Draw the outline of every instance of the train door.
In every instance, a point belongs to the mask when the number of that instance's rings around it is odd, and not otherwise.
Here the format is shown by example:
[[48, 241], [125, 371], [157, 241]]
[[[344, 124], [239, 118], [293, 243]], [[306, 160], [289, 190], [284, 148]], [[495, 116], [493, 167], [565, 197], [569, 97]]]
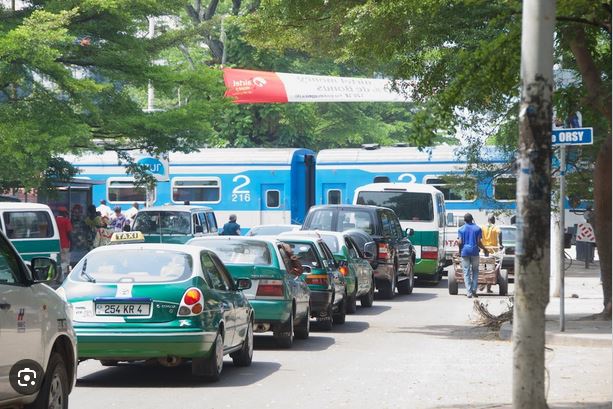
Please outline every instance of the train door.
[[284, 184], [261, 184], [260, 205], [260, 224], [286, 224], [290, 223], [288, 212], [288, 206], [284, 192]]

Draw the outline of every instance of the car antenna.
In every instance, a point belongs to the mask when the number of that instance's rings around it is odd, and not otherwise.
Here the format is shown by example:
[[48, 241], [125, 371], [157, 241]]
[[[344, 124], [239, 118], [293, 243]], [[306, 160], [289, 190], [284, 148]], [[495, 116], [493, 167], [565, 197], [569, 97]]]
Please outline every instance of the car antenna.
[[90, 275], [86, 272], [87, 265], [88, 259], [86, 258], [80, 275], [86, 277], [89, 282], [94, 283], [97, 281]]

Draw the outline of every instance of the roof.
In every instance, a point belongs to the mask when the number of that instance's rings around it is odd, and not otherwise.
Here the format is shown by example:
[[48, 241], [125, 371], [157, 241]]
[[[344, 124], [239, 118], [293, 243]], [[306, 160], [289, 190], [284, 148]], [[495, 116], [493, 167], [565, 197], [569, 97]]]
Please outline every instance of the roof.
[[196, 245], [191, 243], [199, 242], [214, 241], [219, 241], [223, 240], [232, 241], [256, 241], [269, 243], [275, 245], [279, 240], [272, 236], [205, 236], [194, 238], [189, 240], [187, 244], [190, 245]]
[[301, 230], [297, 231], [285, 232], [278, 235], [284, 237], [293, 235], [296, 236], [306, 236], [318, 238], [322, 236], [335, 236], [338, 240], [342, 239], [346, 236], [346, 232], [340, 232], [324, 230]]
[[296, 241], [300, 242], [300, 241], [312, 243], [322, 240], [314, 235], [287, 234], [283, 234], [278, 236], [278, 240], [281, 241]]
[[196, 212], [206, 210], [213, 210], [209, 207], [204, 206], [182, 205], [162, 205], [160, 206], [155, 206], [143, 208], [139, 210], [139, 213], [143, 212], [158, 211], [170, 211], [191, 212]]
[[314, 210], [331, 208], [329, 209], [344, 209], [342, 210], [349, 209], [358, 210], [373, 211], [377, 209], [389, 209], [384, 207], [369, 205], [347, 204], [333, 205], [327, 204], [325, 205], [320, 205], [312, 206], [309, 211], [310, 212]]
[[115, 253], [122, 250], [162, 250], [179, 252], [191, 254], [199, 254], [203, 247], [183, 244], [151, 243], [130, 243], [128, 244], [118, 244], [102, 246], [94, 248], [89, 254], [104, 252], [110, 252]]
[[379, 191], [405, 189], [408, 191], [413, 192], [436, 193], [440, 193], [440, 190], [436, 189], [436, 187], [427, 184], [413, 183], [372, 183], [357, 187], [355, 191]]
[[0, 202], [0, 210], [50, 210], [49, 206], [44, 204], [27, 202]]

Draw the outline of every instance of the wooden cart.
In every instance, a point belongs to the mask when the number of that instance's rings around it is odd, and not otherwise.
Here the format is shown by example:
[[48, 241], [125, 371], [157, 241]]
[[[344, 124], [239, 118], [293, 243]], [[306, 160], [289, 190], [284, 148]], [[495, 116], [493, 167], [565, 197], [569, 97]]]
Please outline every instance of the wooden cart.
[[[507, 295], [508, 289], [508, 271], [501, 269], [503, 253], [496, 253], [488, 256], [480, 256], [479, 267], [478, 284], [483, 285], [487, 284], [498, 285], [499, 289], [499, 295]], [[452, 273], [448, 277], [448, 289], [450, 295], [458, 295], [458, 284], [464, 283], [464, 272], [462, 266], [462, 258], [457, 254], [453, 254], [453, 264], [454, 268]]]

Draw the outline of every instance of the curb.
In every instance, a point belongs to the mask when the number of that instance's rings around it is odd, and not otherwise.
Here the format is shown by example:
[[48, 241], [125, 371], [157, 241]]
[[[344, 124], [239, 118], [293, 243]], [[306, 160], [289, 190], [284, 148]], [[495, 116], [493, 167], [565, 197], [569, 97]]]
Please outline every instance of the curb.
[[[589, 347], [608, 348], [612, 348], [612, 340], [607, 338], [593, 337], [578, 334], [568, 333], [558, 333], [546, 332], [546, 344], [552, 345], [573, 346]], [[512, 340], [512, 324], [506, 321], [501, 327], [499, 331], [499, 338], [502, 340]]]

